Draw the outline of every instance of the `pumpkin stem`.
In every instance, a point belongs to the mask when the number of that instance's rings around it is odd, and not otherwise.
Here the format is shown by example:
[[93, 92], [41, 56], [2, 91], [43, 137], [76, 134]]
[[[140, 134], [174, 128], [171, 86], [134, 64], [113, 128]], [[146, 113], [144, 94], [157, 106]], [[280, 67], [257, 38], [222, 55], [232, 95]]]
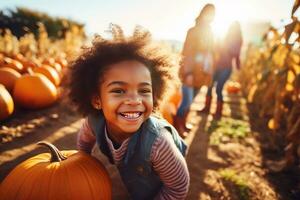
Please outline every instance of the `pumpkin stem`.
[[33, 69], [31, 68], [33, 67], [28, 67], [27, 70], [28, 74], [33, 75], [34, 73]]
[[68, 158], [64, 156], [57, 148], [57, 147], [50, 143], [45, 141], [41, 141], [36, 144], [40, 145], [45, 146], [49, 148], [51, 152], [51, 158], [50, 162], [60, 162]]

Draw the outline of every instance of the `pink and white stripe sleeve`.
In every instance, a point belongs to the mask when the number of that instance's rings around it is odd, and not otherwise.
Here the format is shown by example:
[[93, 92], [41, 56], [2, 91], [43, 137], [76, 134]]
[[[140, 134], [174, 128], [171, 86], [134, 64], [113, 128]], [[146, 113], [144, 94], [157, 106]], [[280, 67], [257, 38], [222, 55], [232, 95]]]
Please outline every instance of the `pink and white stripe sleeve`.
[[161, 190], [157, 195], [155, 199], [158, 200], [181, 200], [186, 198], [188, 191], [190, 179], [188, 170], [186, 162], [184, 158], [175, 144], [171, 135], [166, 129], [156, 140], [153, 145], [151, 155], [151, 160], [153, 164], [153, 167], [163, 183], [163, 186]]
[[89, 154], [91, 153], [93, 147], [96, 142], [96, 138], [92, 131], [92, 130], [88, 122], [88, 120], [89, 119], [85, 118], [80, 129], [78, 133], [77, 140], [77, 149], [85, 152]]

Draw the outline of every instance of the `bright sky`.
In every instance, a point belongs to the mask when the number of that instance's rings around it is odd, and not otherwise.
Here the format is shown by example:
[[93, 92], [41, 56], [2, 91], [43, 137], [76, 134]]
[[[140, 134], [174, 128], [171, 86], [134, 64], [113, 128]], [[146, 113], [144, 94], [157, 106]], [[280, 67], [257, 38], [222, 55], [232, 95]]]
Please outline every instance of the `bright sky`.
[[194, 20], [199, 13], [202, 7], [207, 3], [214, 3], [216, 7], [216, 17], [214, 25], [217, 32], [224, 32], [228, 24], [234, 20], [239, 20], [243, 24], [249, 21], [269, 21], [277, 24], [282, 19], [289, 19], [294, 0], [212, 0], [208, 1], [200, 0], [112, 0], [0, 0], [0, 9], [9, 8], [13, 8], [17, 6], [25, 7], [40, 11], [45, 12], [52, 16], [60, 16], [72, 19], [86, 24], [86, 30], [88, 34], [100, 33], [101, 35], [107, 28], [110, 22], [116, 23], [122, 26], [126, 32], [130, 32], [136, 24], [141, 25], [151, 31], [155, 38], [166, 39], [172, 39], [184, 41], [187, 29], [194, 25]]

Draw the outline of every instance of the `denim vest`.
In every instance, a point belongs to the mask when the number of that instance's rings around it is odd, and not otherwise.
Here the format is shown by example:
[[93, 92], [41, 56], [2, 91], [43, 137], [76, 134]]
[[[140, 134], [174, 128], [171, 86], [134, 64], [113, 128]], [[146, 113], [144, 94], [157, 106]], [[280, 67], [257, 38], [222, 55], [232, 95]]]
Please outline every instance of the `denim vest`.
[[[117, 167], [121, 177], [132, 199], [137, 200], [142, 200], [153, 199], [160, 190], [162, 186], [162, 183], [159, 177], [152, 168], [150, 157], [152, 146], [156, 138], [164, 128], [168, 130], [172, 136], [175, 143], [184, 157], [185, 155], [187, 146], [186, 145], [178, 134], [175, 128], [174, 128], [164, 120], [151, 117], [145, 121], [137, 132], [133, 135], [131, 137], [129, 141], [127, 150], [121, 163]], [[104, 131], [105, 125], [105, 120], [102, 113], [99, 116], [91, 115], [88, 118], [89, 123], [93, 131], [96, 135], [96, 139], [100, 150], [108, 157], [111, 163], [114, 163], [111, 153], [106, 140]]]

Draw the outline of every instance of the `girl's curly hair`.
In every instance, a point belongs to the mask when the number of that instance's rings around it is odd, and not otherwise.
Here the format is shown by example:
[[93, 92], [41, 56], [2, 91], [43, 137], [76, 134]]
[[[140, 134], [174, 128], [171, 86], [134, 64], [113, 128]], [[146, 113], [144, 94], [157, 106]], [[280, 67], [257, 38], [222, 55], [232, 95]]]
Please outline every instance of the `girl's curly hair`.
[[92, 97], [98, 94], [101, 81], [106, 69], [111, 65], [126, 60], [135, 60], [140, 62], [147, 66], [151, 74], [153, 91], [154, 110], [158, 110], [160, 103], [168, 95], [166, 95], [171, 88], [180, 84], [178, 77], [179, 60], [178, 57], [168, 52], [162, 50], [162, 48], [154, 44], [151, 39], [151, 34], [138, 25], [135, 29], [131, 37], [125, 37], [122, 28], [117, 25], [111, 24], [109, 32], [113, 35], [111, 39], [105, 39], [100, 36], [95, 36], [91, 47], [82, 47], [82, 53], [70, 64], [68, 75], [68, 96], [72, 103], [74, 103], [80, 113], [86, 115], [99, 112], [92, 106], [91, 101]]

